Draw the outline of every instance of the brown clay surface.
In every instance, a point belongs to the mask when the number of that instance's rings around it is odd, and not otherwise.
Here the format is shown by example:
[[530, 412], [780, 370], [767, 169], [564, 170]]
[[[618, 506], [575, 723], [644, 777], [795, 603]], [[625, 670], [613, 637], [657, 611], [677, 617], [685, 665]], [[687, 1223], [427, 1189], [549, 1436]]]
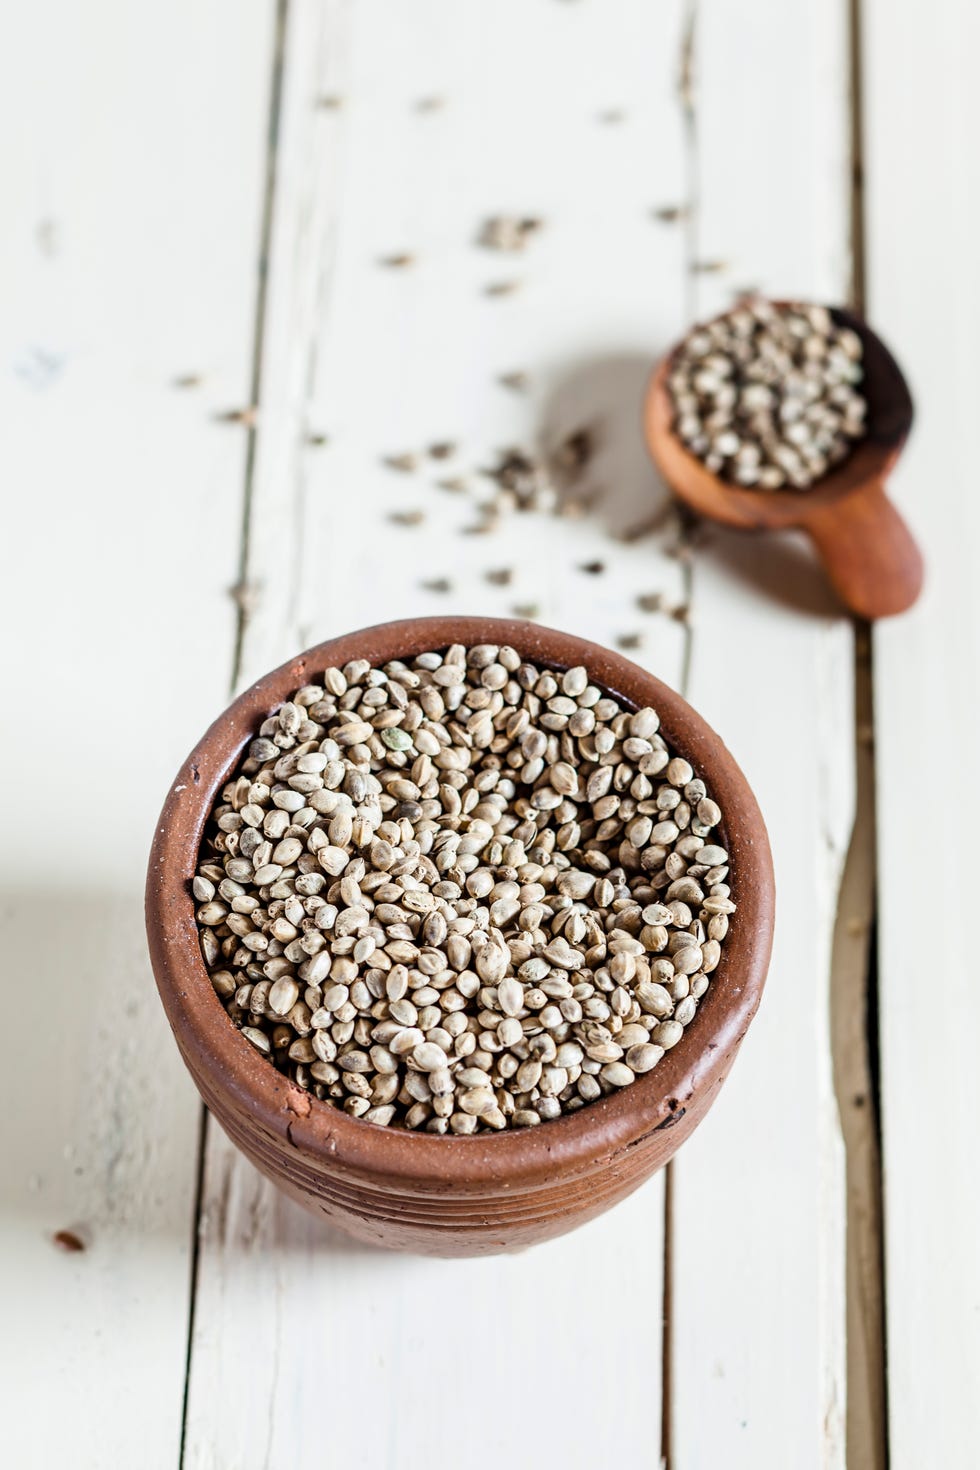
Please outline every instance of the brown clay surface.
[[[152, 848], [146, 887], [147, 932], [155, 978], [176, 1040], [201, 1095], [230, 1138], [267, 1176], [305, 1207], [363, 1240], [392, 1248], [447, 1256], [483, 1254], [521, 1247], [562, 1233], [600, 1213], [630, 1192], [668, 1160], [705, 1114], [727, 1072], [761, 998], [772, 942], [774, 880], [765, 824], [745, 779], [721, 740], [678, 695], [632, 662], [600, 646], [532, 624], [500, 619], [449, 617], [405, 620], [351, 633], [307, 651], [254, 684], [218, 718], [182, 766], [161, 812]], [[203, 828], [214, 799], [263, 719], [293, 691], [328, 666], [363, 657], [377, 663], [454, 643], [511, 643], [523, 656], [556, 669], [584, 663], [594, 680], [632, 706], [654, 705], [666, 740], [706, 781], [724, 813], [723, 839], [729, 847], [733, 896], [737, 905], [718, 969], [685, 1036], [656, 1069], [621, 1091], [538, 1128], [467, 1137], [443, 1137], [366, 1124], [305, 1094], [260, 1056], [232, 1025], [211, 986], [201, 957], [190, 888]]]
[[861, 318], [842, 308], [833, 309], [834, 319], [856, 331], [863, 342], [865, 379], [861, 386], [868, 402], [868, 432], [843, 462], [806, 491], [763, 491], [727, 484], [711, 472], [673, 432], [673, 407], [667, 382], [672, 364], [673, 352], [660, 363], [651, 381], [645, 407], [645, 430], [650, 453], [671, 490], [700, 515], [739, 529], [760, 530], [800, 527], [813, 539], [835, 591], [852, 612], [869, 620], [898, 613], [912, 605], [921, 591], [923, 576], [922, 556], [906, 524], [882, 489], [900, 454], [912, 425], [913, 405], [907, 384], [891, 353]]

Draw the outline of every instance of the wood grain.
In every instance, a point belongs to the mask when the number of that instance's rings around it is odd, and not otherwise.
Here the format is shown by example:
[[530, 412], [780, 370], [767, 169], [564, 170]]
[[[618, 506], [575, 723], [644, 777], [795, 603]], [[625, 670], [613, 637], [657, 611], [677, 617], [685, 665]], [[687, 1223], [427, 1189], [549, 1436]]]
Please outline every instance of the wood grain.
[[[148, 832], [170, 774], [225, 698], [240, 601], [242, 683], [319, 637], [399, 614], [534, 608], [541, 620], [616, 645], [679, 686], [728, 739], [768, 812], [781, 880], [778, 948], [767, 1001], [717, 1111], [677, 1161], [671, 1186], [668, 1403], [662, 1406], [663, 1179], [575, 1235], [528, 1255], [448, 1264], [364, 1252], [300, 1215], [209, 1127], [184, 1463], [199, 1470], [322, 1460], [411, 1470], [437, 1457], [477, 1470], [515, 1453], [574, 1466], [670, 1456], [671, 1470], [832, 1470], [844, 1460], [844, 1172], [830, 1061], [827, 978], [838, 881], [852, 809], [851, 631], [796, 545], [715, 534], [684, 547], [638, 428], [647, 369], [694, 314], [721, 309], [739, 287], [840, 301], [848, 274], [844, 5], [605, 2], [301, 0], [245, 8], [210, 0], [135, 15], [117, 0], [43, 0], [18, 15], [16, 44], [0, 48], [5, 228], [0, 237], [0, 471], [7, 494], [0, 554], [8, 697], [3, 734], [10, 841], [0, 859], [6, 994], [29, 978], [59, 1022], [7, 1001], [14, 1028], [4, 1067], [3, 1303], [19, 1334], [4, 1358], [12, 1464], [178, 1466], [199, 1114], [151, 990], [138, 910]], [[870, 315], [910, 366], [923, 417], [894, 488], [936, 570], [920, 608], [875, 635], [881, 841], [882, 1046], [892, 1466], [967, 1465], [980, 1433], [973, 1385], [980, 1370], [980, 1195], [971, 1180], [975, 993], [955, 927], [930, 929], [945, 1002], [927, 1010], [934, 1042], [922, 1044], [922, 967], [907, 940], [909, 897], [921, 886], [922, 851], [956, 851], [980, 814], [972, 757], [980, 730], [976, 503], [967, 476], [978, 219], [956, 140], [975, 136], [977, 104], [955, 61], [921, 108], [922, 54], [975, 55], [980, 23], [968, 8], [866, 0]], [[550, 450], [585, 426], [597, 448], [572, 494], [578, 517], [507, 514], [492, 535], [469, 534], [493, 485], [483, 473], [507, 446]], [[906, 810], [923, 708], [939, 738], [956, 797]], [[541, 218], [543, 227], [518, 255], [478, 247], [480, 226], [493, 215]], [[467, 1362], [473, 1347], [510, 1380], [510, 1415], [487, 1412], [489, 1378]], [[278, 129], [266, 140], [278, 16], [287, 18]], [[268, 209], [266, 286], [256, 290], [264, 203]], [[56, 1231], [74, 1231], [86, 1250], [57, 1251]]]
[[843, 501], [809, 516], [805, 525], [824, 563], [830, 581], [845, 606], [862, 619], [873, 620], [904, 613], [920, 595], [923, 581], [923, 557], [905, 522], [880, 484], [872, 484]]
[[[500, 614], [533, 602], [542, 621], [607, 642], [642, 633], [636, 656], [676, 686], [682, 673], [685, 627], [665, 613], [641, 612], [636, 595], [662, 593], [666, 609], [684, 604], [684, 569], [666, 554], [674, 528], [627, 545], [610, 538], [663, 513], [664, 502], [638, 432], [643, 386], [652, 360], [682, 328], [683, 234], [652, 219], [653, 208], [678, 201], [683, 187], [680, 125], [672, 94], [682, 7], [535, 5], [428, 2], [410, 11], [372, 2], [350, 8], [292, 4], [253, 505], [250, 570], [259, 598], [245, 637], [244, 680], [321, 636], [402, 614], [447, 611]], [[317, 1414], [329, 1358], [331, 1455], [353, 1465], [421, 1466], [435, 1455], [480, 1470], [520, 1439], [523, 1455], [587, 1467], [601, 1453], [657, 1456], [659, 1439], [663, 1188], [657, 1179], [605, 1218], [539, 1252], [441, 1264], [361, 1252], [299, 1218], [211, 1128], [188, 1422], [188, 1464], [198, 1469], [239, 1464], [258, 1444], [308, 1459], [323, 1442]], [[602, 510], [575, 520], [512, 513], [492, 536], [464, 534], [493, 486], [479, 473], [506, 447], [552, 446], [582, 426], [594, 424], [598, 448], [584, 490], [603, 489]], [[544, 227], [522, 255], [489, 252], [474, 242], [488, 216], [540, 216]], [[611, 1411], [544, 1415], [537, 1406], [566, 1400], [579, 1369], [583, 1330], [593, 1346], [594, 1396]], [[486, 1379], [464, 1361], [468, 1322], [482, 1358], [508, 1372], [513, 1400], [508, 1416], [484, 1412]], [[420, 1384], [435, 1363], [444, 1370], [437, 1415]], [[396, 471], [382, 461], [410, 451], [419, 457], [417, 472]], [[518, 394], [497, 381], [512, 370], [528, 374], [528, 392]], [[442, 440], [459, 445], [448, 460], [429, 459], [426, 447]], [[520, 296], [487, 296], [487, 286], [519, 280]], [[342, 106], [315, 110], [306, 100], [322, 94], [344, 98]], [[420, 509], [420, 526], [396, 524], [391, 515]], [[438, 480], [467, 477], [463, 493], [438, 488]], [[394, 268], [380, 261], [403, 252], [415, 262]], [[419, 99], [439, 96], [442, 108], [417, 111]], [[619, 124], [599, 119], [611, 107], [627, 114]], [[624, 1305], [610, 1336], [610, 1303]], [[448, 593], [422, 585], [445, 577]]]
[[[980, 16], [972, 6], [953, 2], [927, 14], [914, 4], [869, 0], [865, 7], [866, 188], [868, 308], [907, 361], [919, 408], [918, 427], [891, 487], [922, 539], [928, 575], [922, 599], [913, 611], [874, 634], [875, 705], [879, 828], [880, 1005], [891, 1464], [894, 1470], [915, 1470], [922, 1465], [971, 1466], [980, 1443], [980, 1254], [980, 1189], [973, 1166], [978, 1095], [974, 1042], [980, 1022], [980, 998], [968, 932], [956, 918], [928, 926], [928, 960], [923, 968], [913, 934], [916, 900], [929, 864], [960, 851], [980, 819], [980, 593], [976, 565], [980, 518], [973, 474], [973, 406], [980, 383], [974, 351], [978, 298], [976, 266], [980, 235], [974, 160], [963, 140], [976, 136], [980, 105], [967, 63], [980, 43]], [[926, 55], [943, 58], [926, 107], [908, 106]], [[943, 771], [934, 797], [910, 800], [909, 793], [923, 779], [932, 790], [935, 769]], [[961, 879], [969, 912], [969, 878]]]
[[856, 809], [854, 825], [841, 880], [831, 966], [831, 1044], [837, 1100], [845, 1146], [847, 1177], [847, 1464], [860, 1470], [885, 1470], [887, 1463], [886, 1384], [881, 1192], [880, 1123], [873, 1052], [873, 1007], [876, 826], [872, 729], [872, 689], [869, 630], [861, 627], [856, 633], [855, 702], [856, 737], [855, 746]]
[[[234, 582], [244, 445], [241, 431], [214, 419], [247, 392], [268, 28], [263, 8], [245, 17], [230, 0], [181, 0], [152, 12], [105, 0], [83, 7], [48, 0], [19, 12], [0, 51], [0, 112], [9, 146], [0, 161], [4, 214], [0, 300], [4, 347], [0, 377], [0, 475], [5, 489], [0, 575], [4, 635], [2, 937], [7, 1038], [2, 1077], [4, 1183], [0, 1230], [0, 1288], [4, 1304], [4, 1462], [21, 1467], [174, 1466], [179, 1455], [200, 1110], [162, 1018], [144, 951], [141, 872], [155, 815], [174, 768], [229, 681], [234, 616], [227, 589]], [[65, 1255], [51, 1243], [54, 1231], [73, 1230], [86, 1250]], [[214, 77], [235, 73], [219, 93]]]
[[[830, 953], [839, 879], [853, 812], [852, 636], [811, 563], [778, 539], [711, 530], [693, 561], [694, 632], [689, 698], [722, 729], [754, 787], [770, 829], [777, 874], [776, 940], [767, 993], [725, 1097], [699, 1134], [671, 1165], [671, 1464], [682, 1470], [837, 1467], [844, 1464], [844, 1155], [829, 1062]], [[706, 0], [698, 6], [692, 61], [691, 121], [700, 205], [692, 237], [696, 316], [724, 310], [734, 289], [753, 284], [774, 297], [840, 301], [846, 288], [848, 223], [844, 165], [847, 110], [843, 12], [819, 2], [789, 7], [770, 1], [745, 10]]]

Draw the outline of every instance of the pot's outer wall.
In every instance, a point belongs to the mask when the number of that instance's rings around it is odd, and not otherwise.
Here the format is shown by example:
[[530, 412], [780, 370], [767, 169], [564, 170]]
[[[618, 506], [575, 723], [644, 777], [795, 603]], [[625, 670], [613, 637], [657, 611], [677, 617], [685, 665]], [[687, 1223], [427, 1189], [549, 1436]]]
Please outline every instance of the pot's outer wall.
[[[762, 816], [744, 777], [720, 739], [680, 697], [637, 665], [602, 647], [528, 622], [463, 617], [414, 619], [362, 630], [317, 646], [257, 682], [220, 716], [185, 762], [164, 804], [152, 847], [146, 889], [147, 934], [157, 985], [180, 1050], [203, 1099], [231, 1139], [263, 1173], [302, 1205], [363, 1241], [391, 1248], [445, 1256], [477, 1255], [518, 1248], [564, 1233], [621, 1200], [668, 1160], [705, 1114], [726, 1075], [761, 997], [773, 940], [774, 884], [770, 851]], [[272, 1067], [231, 1024], [212, 987], [201, 956], [190, 887], [204, 827], [215, 798], [262, 721], [304, 682], [313, 682], [324, 668], [364, 657], [377, 664], [454, 644], [508, 643], [529, 660], [561, 669], [583, 663], [593, 679], [631, 706], [653, 705], [669, 745], [702, 776], [725, 815], [721, 837], [729, 849], [733, 897], [737, 904], [719, 965], [683, 1039], [654, 1070], [621, 1091], [540, 1127], [467, 1137], [438, 1136], [370, 1125], [318, 1101]]]

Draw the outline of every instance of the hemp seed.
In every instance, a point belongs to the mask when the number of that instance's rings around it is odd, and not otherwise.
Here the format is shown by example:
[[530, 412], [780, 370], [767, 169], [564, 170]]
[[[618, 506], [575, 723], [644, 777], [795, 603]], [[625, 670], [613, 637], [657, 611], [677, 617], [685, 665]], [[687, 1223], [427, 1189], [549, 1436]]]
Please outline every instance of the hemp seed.
[[731, 311], [689, 333], [674, 356], [668, 382], [674, 409], [674, 429], [689, 450], [720, 478], [734, 485], [768, 491], [784, 488], [806, 490], [843, 460], [866, 433], [867, 401], [857, 387], [863, 377], [861, 337], [822, 306], [799, 303], [784, 305], [757, 297], [741, 300]]
[[656, 710], [628, 708], [594, 683], [584, 665], [552, 673], [503, 645], [454, 646], [374, 668], [364, 659], [326, 670], [263, 722], [212, 812], [191, 886], [203, 955], [216, 995], [251, 1046], [314, 1098], [369, 1123], [459, 1136], [539, 1125], [631, 1085], [681, 1040], [720, 961], [733, 903], [721, 810], [690, 763], [667, 747]]

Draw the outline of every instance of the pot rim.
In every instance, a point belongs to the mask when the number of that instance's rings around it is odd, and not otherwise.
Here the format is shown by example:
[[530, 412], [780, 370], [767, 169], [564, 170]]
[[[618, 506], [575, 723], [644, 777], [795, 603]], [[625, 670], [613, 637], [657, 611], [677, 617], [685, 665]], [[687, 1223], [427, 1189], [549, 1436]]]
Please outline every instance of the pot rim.
[[[167, 1016], [192, 1074], [207, 1076], [209, 1092], [229, 1098], [258, 1131], [302, 1153], [316, 1169], [358, 1175], [383, 1189], [385, 1181], [406, 1181], [418, 1190], [527, 1188], [600, 1167], [618, 1152], [679, 1121], [696, 1093], [719, 1085], [761, 999], [772, 945], [775, 882], [765, 824], [747, 780], [719, 737], [682, 697], [644, 669], [601, 645], [532, 623], [498, 618], [443, 616], [405, 619], [355, 631], [314, 646], [256, 681], [219, 715], [182, 765], [165, 801], [154, 836], [146, 880], [146, 925], [152, 965]], [[558, 669], [584, 664], [593, 680], [628, 705], [652, 705], [660, 716], [662, 732], [673, 752], [688, 759], [722, 809], [735, 909], [717, 968], [682, 1041], [652, 1071], [621, 1090], [535, 1128], [469, 1136], [436, 1135], [368, 1124], [304, 1092], [255, 1050], [231, 1022], [212, 986], [202, 958], [190, 886], [206, 821], [216, 797], [263, 720], [317, 671], [362, 657], [376, 664], [453, 644], [510, 643], [524, 658]]]

